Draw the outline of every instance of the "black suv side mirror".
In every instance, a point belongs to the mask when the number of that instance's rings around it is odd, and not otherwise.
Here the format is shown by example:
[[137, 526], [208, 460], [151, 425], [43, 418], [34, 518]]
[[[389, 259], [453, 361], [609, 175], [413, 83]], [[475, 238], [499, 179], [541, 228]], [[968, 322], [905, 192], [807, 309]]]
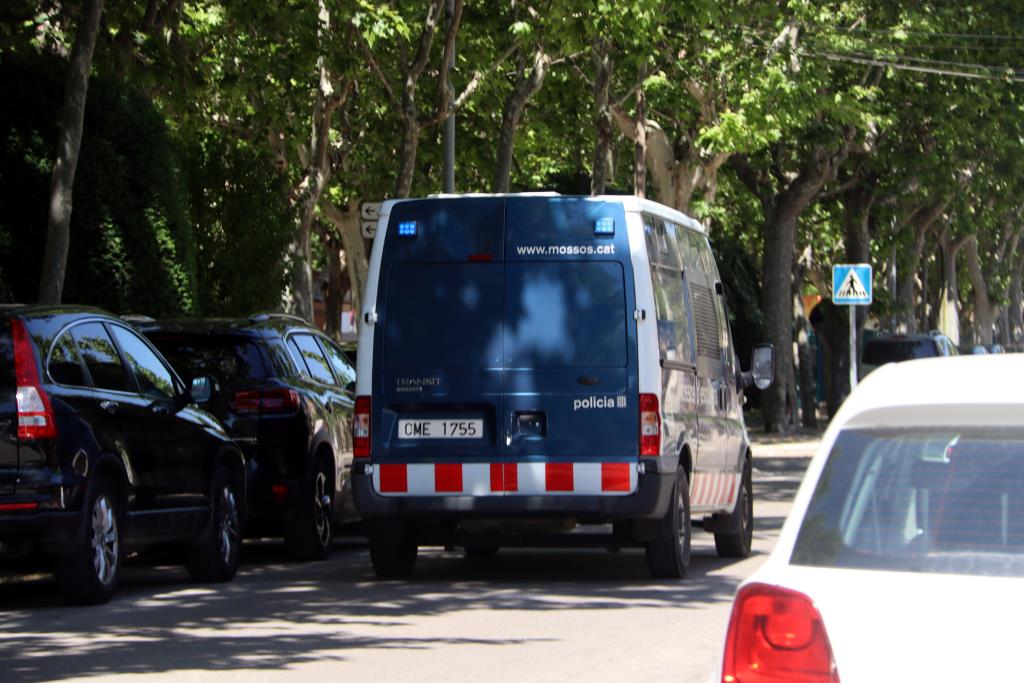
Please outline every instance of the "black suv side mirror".
[[774, 374], [774, 347], [770, 344], [758, 344], [753, 348], [751, 363], [751, 370], [743, 373], [743, 388], [754, 386], [761, 390], [768, 388], [773, 382]]
[[219, 391], [219, 386], [215, 377], [203, 375], [192, 379], [190, 390], [190, 398], [192, 402], [199, 404], [208, 403]]

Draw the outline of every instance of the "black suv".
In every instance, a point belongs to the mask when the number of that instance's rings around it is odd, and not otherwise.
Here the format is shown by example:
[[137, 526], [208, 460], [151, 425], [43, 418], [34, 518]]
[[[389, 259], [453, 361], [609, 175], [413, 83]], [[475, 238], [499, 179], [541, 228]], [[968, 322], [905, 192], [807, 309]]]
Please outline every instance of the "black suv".
[[219, 418], [246, 455], [249, 513], [247, 528], [251, 536], [283, 536], [292, 557], [304, 560], [323, 559], [331, 551], [335, 522], [356, 517], [349, 486], [352, 451], [351, 426], [355, 373], [350, 362], [334, 342], [299, 318], [278, 314], [259, 314], [246, 319], [178, 320], [136, 324], [186, 378], [212, 375], [219, 388], [206, 407]]
[[209, 392], [211, 378], [200, 378], [186, 387], [163, 358], [142, 336], [118, 319], [99, 310], [76, 307], [0, 306], [0, 555], [19, 556], [37, 548], [54, 557], [59, 585], [70, 602], [105, 603], [115, 590], [125, 549], [163, 542], [184, 543], [189, 571], [196, 580], [219, 581], [232, 579], [238, 566], [245, 500], [244, 457], [214, 417], [196, 406]]

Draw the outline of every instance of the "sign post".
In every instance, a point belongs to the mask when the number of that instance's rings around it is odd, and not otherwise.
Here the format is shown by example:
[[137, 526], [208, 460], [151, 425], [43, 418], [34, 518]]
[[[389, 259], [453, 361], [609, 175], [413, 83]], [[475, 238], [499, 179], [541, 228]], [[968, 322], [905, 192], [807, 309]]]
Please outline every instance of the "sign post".
[[857, 349], [856, 326], [856, 306], [868, 305], [872, 304], [872, 267], [868, 264], [838, 264], [833, 266], [832, 279], [833, 303], [837, 305], [847, 305], [849, 309], [850, 373], [850, 380], [851, 392], [857, 385]]

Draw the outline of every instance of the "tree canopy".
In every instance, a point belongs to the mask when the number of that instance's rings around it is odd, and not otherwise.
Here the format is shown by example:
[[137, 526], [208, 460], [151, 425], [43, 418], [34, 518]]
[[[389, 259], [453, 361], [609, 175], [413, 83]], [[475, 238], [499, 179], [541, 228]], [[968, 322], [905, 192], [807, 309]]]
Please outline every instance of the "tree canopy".
[[[106, 5], [95, 52], [76, 188], [65, 299], [152, 314], [239, 314], [280, 304], [310, 318], [317, 272], [327, 273], [332, 318], [345, 295], [359, 299], [368, 247], [359, 235], [358, 203], [440, 191], [443, 167], [442, 122], [456, 119], [456, 189], [461, 192], [544, 190], [638, 192], [703, 220], [722, 259], [736, 334], [744, 343], [761, 334], [779, 349], [779, 381], [764, 397], [766, 425], [776, 430], [814, 421], [807, 336], [813, 328], [829, 353], [829, 408], [841, 401], [846, 320], [825, 302], [811, 320], [804, 317], [803, 297], [830, 297], [828, 267], [837, 261], [869, 261], [876, 267], [877, 303], [857, 321], [897, 331], [943, 330], [962, 342], [1024, 344], [1021, 171], [1024, 18], [1012, 3], [996, 0], [900, 3], [869, 0], [717, 3], [709, 0], [511, 0], [499, 3], [457, 0], [448, 18], [445, 0], [255, 0], [151, 0]], [[0, 295], [31, 300], [38, 285], [48, 172], [53, 163], [62, 76], [81, 15], [79, 5], [53, 0], [10, 0], [0, 12], [2, 187], [0, 191]]]

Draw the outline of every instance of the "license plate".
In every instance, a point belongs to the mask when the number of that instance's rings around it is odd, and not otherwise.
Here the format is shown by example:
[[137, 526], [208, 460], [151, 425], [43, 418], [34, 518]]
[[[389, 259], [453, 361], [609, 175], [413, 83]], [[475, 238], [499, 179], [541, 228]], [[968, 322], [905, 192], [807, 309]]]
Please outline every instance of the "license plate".
[[468, 439], [481, 438], [483, 434], [483, 420], [450, 420], [440, 419], [420, 420], [400, 419], [398, 423], [399, 438], [406, 439]]

